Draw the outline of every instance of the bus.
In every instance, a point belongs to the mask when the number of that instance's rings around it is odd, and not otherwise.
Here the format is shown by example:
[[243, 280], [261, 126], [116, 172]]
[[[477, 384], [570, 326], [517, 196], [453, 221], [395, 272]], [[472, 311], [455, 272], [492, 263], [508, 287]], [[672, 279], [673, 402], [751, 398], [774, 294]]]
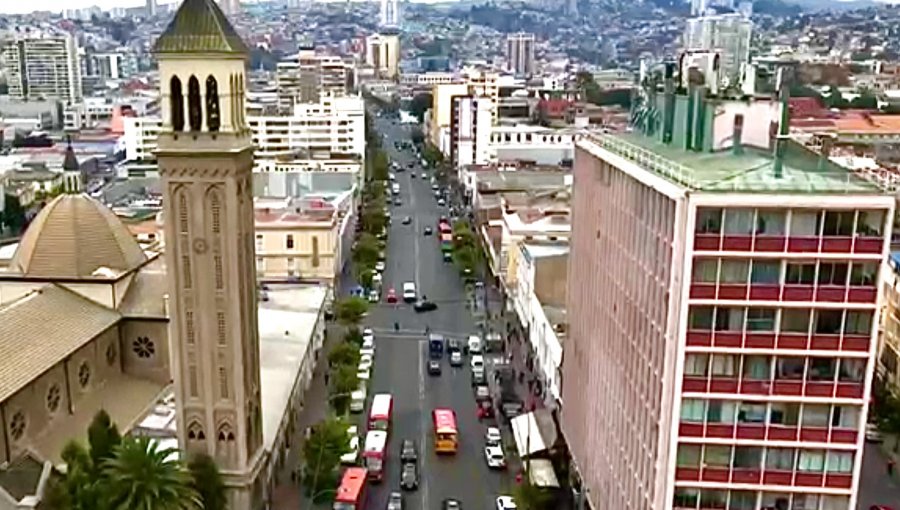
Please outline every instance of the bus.
[[435, 451], [438, 453], [445, 453], [454, 454], [457, 452], [458, 440], [458, 432], [455, 412], [452, 409], [438, 408], [433, 411], [433, 419], [435, 438]]
[[366, 505], [366, 469], [359, 467], [350, 467], [344, 471], [341, 482], [336, 492], [335, 500], [333, 506], [333, 510], [363, 510]]
[[369, 417], [368, 430], [379, 430], [389, 432], [391, 427], [391, 422], [393, 406], [393, 400], [391, 395], [386, 393], [380, 393], [373, 396]]
[[446, 234], [441, 234], [440, 239], [441, 250], [445, 252], [452, 251], [453, 247], [453, 238], [452, 234], [448, 233]]
[[363, 455], [363, 460], [367, 473], [368, 478], [374, 482], [379, 482], [383, 480], [387, 448], [387, 434], [385, 431], [373, 430], [367, 433], [364, 444]]

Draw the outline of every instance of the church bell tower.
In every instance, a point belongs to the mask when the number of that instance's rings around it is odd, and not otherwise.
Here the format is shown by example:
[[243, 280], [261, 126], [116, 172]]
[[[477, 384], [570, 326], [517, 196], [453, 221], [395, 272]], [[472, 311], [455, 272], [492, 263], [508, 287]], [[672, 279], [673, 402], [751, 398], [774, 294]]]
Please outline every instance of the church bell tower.
[[255, 269], [252, 181], [253, 146], [245, 118], [245, 69], [250, 53], [214, 0], [184, 0], [168, 27], [155, 44], [159, 67], [163, 123], [157, 153], [164, 195], [165, 251], [169, 283], [171, 366], [176, 394], [179, 446], [188, 454], [207, 453], [217, 462], [229, 492], [230, 507], [237, 510], [260, 509], [264, 494], [260, 474], [263, 458], [258, 329]]

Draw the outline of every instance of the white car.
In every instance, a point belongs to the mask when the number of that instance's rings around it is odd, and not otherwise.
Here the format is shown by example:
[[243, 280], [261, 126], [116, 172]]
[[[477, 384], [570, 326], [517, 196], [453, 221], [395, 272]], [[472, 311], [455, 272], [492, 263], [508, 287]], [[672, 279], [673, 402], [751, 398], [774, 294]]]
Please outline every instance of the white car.
[[375, 338], [374, 331], [370, 328], [365, 328], [362, 333], [362, 336], [364, 343], [368, 340], [370, 340], [374, 343], [374, 336]]
[[883, 443], [883, 437], [881, 433], [875, 424], [867, 423], [865, 430], [865, 441], [871, 443]]
[[380, 296], [378, 291], [374, 289], [371, 289], [368, 295], [368, 301], [371, 303], [378, 303], [380, 300]]
[[359, 351], [361, 356], [369, 356], [374, 357], [375, 351], [375, 347], [374, 342], [370, 341], [365, 341]]
[[505, 496], [498, 496], [496, 499], [496, 510], [517, 510], [517, 506], [514, 501], [513, 497], [504, 495]]
[[350, 426], [347, 431], [349, 438], [349, 445], [350, 451], [347, 453], [341, 456], [340, 460], [342, 464], [351, 465], [357, 464], [358, 460], [360, 439], [359, 438], [357, 426]]
[[361, 354], [360, 359], [358, 366], [358, 370], [362, 371], [365, 370], [369, 370], [372, 368], [374, 361], [374, 357], [368, 353], [364, 353], [366, 354]]
[[484, 449], [484, 454], [488, 467], [492, 469], [503, 469], [506, 467], [506, 463], [502, 448], [499, 446], [486, 446]]
[[421, 173], [421, 178], [423, 179], [427, 179], [427, 174], [424, 172]]
[[470, 354], [480, 354], [482, 351], [482, 345], [480, 337], [476, 335], [470, 335], [467, 340], [467, 347]]
[[364, 381], [368, 382], [371, 378], [371, 369], [368, 369], [364, 370], [358, 370], [357, 376], [359, 381]]
[[384, 272], [386, 266], [384, 262], [382, 261], [378, 261], [375, 266], [375, 270], [379, 273]]
[[485, 441], [488, 446], [500, 446], [502, 438], [501, 433], [499, 428], [495, 427], [489, 427], [486, 432], [485, 437]]
[[478, 354], [479, 355], [473, 355], [470, 360], [470, 365], [473, 371], [484, 371], [484, 360], [482, 355]]

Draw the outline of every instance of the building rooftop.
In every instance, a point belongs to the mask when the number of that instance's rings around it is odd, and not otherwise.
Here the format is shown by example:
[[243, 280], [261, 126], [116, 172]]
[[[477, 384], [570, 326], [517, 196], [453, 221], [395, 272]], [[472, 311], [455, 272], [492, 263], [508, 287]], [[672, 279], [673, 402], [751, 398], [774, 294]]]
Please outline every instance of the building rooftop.
[[209, 53], [249, 55], [249, 50], [220, 9], [214, 0], [184, 0], [171, 22], [156, 42], [154, 49], [157, 54], [202, 53]]
[[668, 180], [692, 190], [707, 192], [746, 192], [843, 193], [884, 194], [885, 189], [873, 181], [827, 160], [823, 166], [817, 154], [795, 143], [787, 143], [782, 176], [777, 178], [774, 171], [774, 160], [772, 152], [745, 145], [742, 154], [736, 154], [729, 149], [710, 152], [686, 151], [676, 144], [666, 145], [656, 139], [636, 132], [616, 134], [590, 134], [586, 138], [601, 148], [623, 157]]

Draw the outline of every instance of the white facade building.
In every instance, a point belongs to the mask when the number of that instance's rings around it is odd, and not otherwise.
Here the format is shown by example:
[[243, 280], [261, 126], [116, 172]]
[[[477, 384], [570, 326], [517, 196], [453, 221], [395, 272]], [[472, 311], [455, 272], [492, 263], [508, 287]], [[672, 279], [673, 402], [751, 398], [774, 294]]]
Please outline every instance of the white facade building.
[[380, 0], [380, 23], [382, 27], [386, 27], [395, 28], [400, 26], [400, 9], [399, 0]]
[[717, 53], [721, 59], [719, 66], [722, 76], [728, 77], [732, 84], [742, 75], [743, 66], [749, 62], [750, 44], [753, 23], [741, 14], [722, 14], [724, 15], [704, 16], [688, 20], [684, 34], [684, 48], [689, 51], [705, 51]]
[[458, 167], [475, 164], [481, 165], [489, 163], [492, 159], [490, 142], [493, 125], [493, 117], [496, 110], [496, 105], [489, 97], [461, 96], [453, 97], [453, 108], [451, 122], [450, 156], [454, 166]]
[[507, 35], [506, 44], [507, 69], [519, 76], [529, 76], [535, 73], [535, 38], [534, 34], [521, 32]]
[[396, 79], [399, 75], [400, 48], [399, 35], [395, 33], [387, 33], [383, 34], [373, 34], [366, 38], [366, 63], [374, 68], [377, 76], [386, 79]]
[[2, 47], [2, 59], [7, 69], [7, 80], [10, 97], [24, 100], [46, 98], [57, 98], [67, 102], [79, 101], [82, 97], [81, 69], [78, 58], [78, 48], [76, 39], [70, 34], [53, 35], [39, 34], [16, 38], [6, 42]]
[[541, 165], [557, 165], [564, 161], [573, 161], [575, 142], [578, 131], [571, 129], [555, 129], [529, 125], [515, 125], [513, 126], [494, 126], [490, 136], [490, 152], [492, 161], [508, 161], [523, 160], [532, 161]]

